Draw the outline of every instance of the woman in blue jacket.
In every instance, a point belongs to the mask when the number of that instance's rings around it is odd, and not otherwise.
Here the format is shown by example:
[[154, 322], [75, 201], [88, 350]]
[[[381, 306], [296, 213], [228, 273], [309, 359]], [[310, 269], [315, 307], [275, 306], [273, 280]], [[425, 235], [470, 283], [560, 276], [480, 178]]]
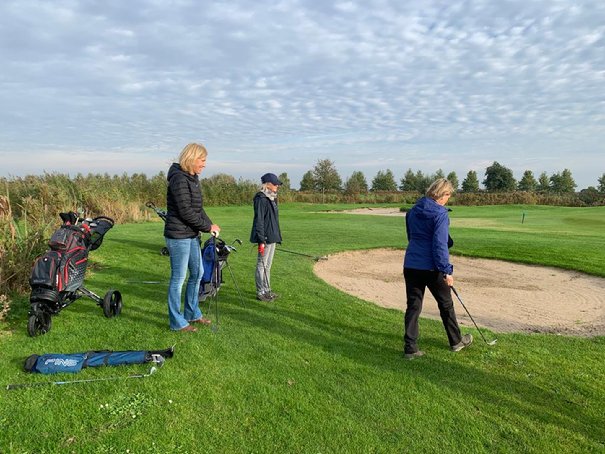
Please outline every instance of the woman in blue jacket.
[[[198, 293], [203, 270], [200, 242], [200, 232], [220, 232], [219, 226], [213, 223], [204, 211], [199, 175], [206, 166], [207, 150], [203, 145], [192, 143], [185, 146], [179, 157], [179, 162], [171, 165], [167, 175], [168, 184], [167, 193], [167, 214], [164, 230], [164, 234], [170, 258], [171, 272], [168, 295], [169, 326], [171, 330], [190, 332], [198, 331], [192, 324], [210, 325], [210, 320], [202, 316], [199, 306]], [[184, 311], [181, 311], [181, 301], [182, 287], [189, 271], [186, 289]]]
[[425, 194], [406, 215], [406, 227], [408, 242], [404, 260], [404, 277], [406, 286], [407, 308], [405, 314], [404, 356], [407, 360], [425, 355], [418, 349], [417, 342], [419, 333], [418, 320], [421, 313], [424, 294], [427, 287], [437, 302], [443, 324], [447, 334], [451, 350], [456, 352], [471, 344], [473, 339], [471, 334], [461, 335], [455, 312], [450, 288], [453, 284], [453, 266], [449, 261], [449, 248], [453, 243], [449, 235], [449, 222], [448, 211], [445, 206], [454, 190], [452, 185], [447, 179], [441, 178], [432, 183]]

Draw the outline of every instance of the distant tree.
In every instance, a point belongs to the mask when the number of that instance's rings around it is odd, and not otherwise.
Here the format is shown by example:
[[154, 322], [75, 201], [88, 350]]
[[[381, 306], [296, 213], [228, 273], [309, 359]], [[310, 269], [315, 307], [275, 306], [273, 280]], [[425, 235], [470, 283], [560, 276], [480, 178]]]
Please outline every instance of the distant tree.
[[523, 191], [527, 191], [532, 192], [536, 190], [538, 183], [535, 178], [531, 170], [526, 170], [518, 184], [518, 190]]
[[236, 178], [231, 175], [223, 173], [218, 173], [207, 178], [203, 178], [201, 182], [208, 185], [217, 186], [230, 186], [237, 184]]
[[345, 191], [347, 194], [351, 194], [368, 193], [368, 185], [366, 179], [364, 175], [361, 171], [354, 171], [349, 178], [345, 182]]
[[310, 170], [303, 175], [300, 185], [300, 191], [311, 191], [315, 190], [315, 181], [313, 176], [313, 172]]
[[452, 185], [455, 191], [457, 191], [459, 187], [459, 181], [456, 172], [453, 171], [449, 173], [446, 178]]
[[282, 186], [280, 189], [283, 191], [287, 191], [291, 189], [291, 183], [289, 178], [286, 172], [282, 172], [284, 173], [279, 174], [278, 179], [282, 182]]
[[431, 183], [436, 180], [442, 178], [446, 178], [444, 173], [442, 169], [438, 169], [432, 176], [431, 179]]
[[410, 167], [406, 172], [400, 182], [399, 190], [403, 191], [413, 191], [417, 190], [417, 185], [416, 176]]
[[569, 169], [564, 169], [560, 174], [558, 173], [553, 174], [550, 178], [550, 186], [552, 191], [556, 193], [570, 193], [574, 192], [577, 185], [576, 184]]
[[341, 190], [342, 182], [341, 178], [338, 173], [333, 162], [328, 159], [324, 159], [318, 161], [313, 170], [313, 178], [315, 182], [315, 189], [319, 191], [330, 190]]
[[542, 172], [539, 177], [538, 180], [537, 190], [543, 192], [551, 191], [550, 190], [550, 181], [548, 176], [546, 172]]
[[416, 188], [415, 189], [422, 194], [424, 194], [430, 185], [434, 180], [431, 175], [424, 175], [422, 171], [418, 170], [415, 175], [416, 184]]
[[479, 191], [479, 183], [476, 171], [470, 170], [467, 174], [466, 178], [462, 181], [462, 192], [475, 192]]
[[598, 178], [599, 187], [598, 185], [598, 191], [601, 193], [605, 193], [605, 174], [604, 172], [600, 178]]
[[494, 161], [492, 165], [487, 168], [485, 173], [485, 177], [483, 184], [488, 191], [498, 192], [513, 191], [516, 189], [516, 183], [511, 170]]
[[394, 176], [391, 170], [387, 169], [385, 172], [379, 171], [372, 181], [371, 191], [396, 191], [397, 187]]

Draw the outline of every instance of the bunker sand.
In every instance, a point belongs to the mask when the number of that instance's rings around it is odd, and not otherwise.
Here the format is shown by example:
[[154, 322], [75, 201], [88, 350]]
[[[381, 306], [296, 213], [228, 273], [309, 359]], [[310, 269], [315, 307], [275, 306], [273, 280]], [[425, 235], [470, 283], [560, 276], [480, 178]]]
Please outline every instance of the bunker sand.
[[[533, 332], [585, 336], [605, 335], [605, 279], [591, 276], [578, 272], [492, 260], [451, 256], [451, 262], [455, 265], [454, 285], [466, 306], [479, 326], [498, 332]], [[405, 290], [402, 269], [404, 251], [391, 249], [370, 250], [347, 252], [330, 256], [328, 261], [319, 261], [314, 268], [316, 275], [331, 285], [347, 293], [381, 306], [405, 311]], [[427, 289], [422, 316], [439, 320], [437, 304]], [[473, 327], [472, 322], [460, 304], [454, 299], [459, 323], [463, 326]]]

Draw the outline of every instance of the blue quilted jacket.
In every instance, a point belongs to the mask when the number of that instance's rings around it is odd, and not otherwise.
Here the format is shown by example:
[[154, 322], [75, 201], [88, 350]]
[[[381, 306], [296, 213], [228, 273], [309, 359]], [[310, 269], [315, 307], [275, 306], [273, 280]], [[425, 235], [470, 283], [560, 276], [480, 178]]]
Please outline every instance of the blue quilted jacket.
[[433, 270], [449, 274], [453, 274], [453, 266], [449, 261], [448, 243], [449, 233], [449, 223], [448, 210], [429, 197], [420, 198], [412, 209], [406, 215], [406, 230], [409, 243], [405, 253], [404, 268], [423, 270]]

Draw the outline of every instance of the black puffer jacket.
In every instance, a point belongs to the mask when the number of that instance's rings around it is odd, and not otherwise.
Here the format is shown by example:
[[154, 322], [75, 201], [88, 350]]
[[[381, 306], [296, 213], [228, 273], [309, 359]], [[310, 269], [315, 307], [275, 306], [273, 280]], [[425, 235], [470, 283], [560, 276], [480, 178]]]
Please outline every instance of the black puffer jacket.
[[254, 207], [254, 217], [250, 239], [252, 243], [281, 243], [282, 239], [279, 224], [277, 201], [272, 201], [262, 192], [258, 192], [253, 199]]
[[192, 175], [182, 170], [179, 164], [173, 163], [168, 172], [167, 178], [168, 182], [167, 197], [167, 217], [164, 230], [164, 236], [168, 238], [177, 239], [195, 238], [201, 232], [209, 232], [212, 224], [212, 222], [203, 209], [203, 199], [198, 175]]

